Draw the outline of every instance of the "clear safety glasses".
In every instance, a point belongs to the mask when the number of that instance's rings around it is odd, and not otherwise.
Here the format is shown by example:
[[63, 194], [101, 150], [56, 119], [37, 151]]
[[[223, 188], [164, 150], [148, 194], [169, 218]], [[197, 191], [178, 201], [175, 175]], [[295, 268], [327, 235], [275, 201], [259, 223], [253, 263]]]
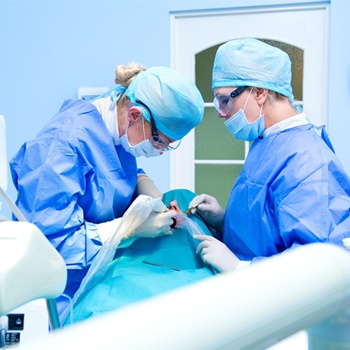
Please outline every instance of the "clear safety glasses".
[[168, 142], [162, 139], [158, 134], [156, 126], [155, 121], [150, 110], [147, 105], [146, 105], [142, 102], [138, 100], [135, 101], [146, 108], [150, 116], [150, 120], [152, 133], [152, 137], [150, 141], [153, 147], [162, 152], [169, 151], [177, 149], [180, 145], [181, 144], [181, 140], [175, 141], [171, 143]]
[[222, 94], [220, 94], [216, 95], [213, 101], [214, 105], [216, 109], [222, 116], [226, 116], [234, 105], [236, 101], [237, 100], [232, 100], [234, 99], [240, 95], [246, 88], [246, 86], [241, 86], [243, 87], [239, 87], [230, 93], [230, 95]]

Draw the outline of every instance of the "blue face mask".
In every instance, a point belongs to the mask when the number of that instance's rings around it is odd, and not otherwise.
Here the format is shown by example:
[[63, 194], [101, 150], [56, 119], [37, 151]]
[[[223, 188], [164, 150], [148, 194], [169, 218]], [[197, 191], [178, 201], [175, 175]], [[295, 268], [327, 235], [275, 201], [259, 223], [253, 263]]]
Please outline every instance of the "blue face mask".
[[[144, 140], [141, 142], [135, 145], [131, 145], [128, 138], [127, 133], [128, 128], [129, 124], [128, 125], [124, 134], [120, 139], [120, 143], [125, 150], [130, 153], [136, 157], [144, 156], [148, 158], [151, 157], [160, 156], [162, 153], [154, 147], [153, 146], [149, 140], [147, 139], [145, 135], [144, 124], [142, 124], [143, 126]], [[142, 118], [142, 123], [144, 123], [144, 121]]]
[[227, 120], [224, 123], [229, 132], [236, 138], [240, 140], [248, 141], [252, 141], [263, 135], [265, 128], [264, 116], [261, 114], [263, 105], [261, 106], [260, 115], [254, 123], [249, 123], [244, 112], [246, 105], [251, 93], [252, 89], [251, 89], [246, 102], [244, 106], [243, 110], [241, 109]]
[[126, 132], [120, 139], [120, 143], [126, 151], [132, 154], [136, 157], [144, 156], [148, 158], [151, 157], [160, 156], [162, 153], [153, 147], [149, 140], [147, 139], [143, 140], [143, 141], [136, 145], [131, 145], [129, 141]]

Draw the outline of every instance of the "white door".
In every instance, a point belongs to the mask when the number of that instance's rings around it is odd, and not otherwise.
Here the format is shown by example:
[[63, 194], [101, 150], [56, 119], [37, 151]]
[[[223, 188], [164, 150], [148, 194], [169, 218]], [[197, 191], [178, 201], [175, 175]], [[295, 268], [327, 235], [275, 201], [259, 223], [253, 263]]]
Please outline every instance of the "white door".
[[234, 181], [241, 169], [249, 149], [249, 144], [234, 140], [225, 129], [223, 122], [218, 119], [212, 103], [213, 95], [211, 91], [211, 71], [213, 60], [217, 47], [224, 42], [237, 38], [252, 37], [266, 41], [287, 51], [290, 55], [293, 67], [293, 88], [295, 97], [299, 100], [309, 119], [317, 125], [327, 124], [326, 115], [327, 56], [328, 50], [328, 6], [324, 5], [310, 6], [263, 8], [251, 10], [233, 10], [205, 13], [174, 13], [171, 18], [171, 66], [195, 80], [202, 94], [206, 104], [205, 116], [202, 124], [184, 138], [180, 148], [170, 154], [170, 188], [186, 188], [197, 193], [208, 193], [215, 196], [224, 208]]

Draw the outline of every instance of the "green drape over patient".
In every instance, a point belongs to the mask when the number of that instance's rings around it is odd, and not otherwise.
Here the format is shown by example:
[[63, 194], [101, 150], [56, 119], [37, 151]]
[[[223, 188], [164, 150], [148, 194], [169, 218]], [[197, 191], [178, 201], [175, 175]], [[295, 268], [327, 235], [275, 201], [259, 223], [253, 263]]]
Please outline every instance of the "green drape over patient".
[[[108, 249], [108, 241], [105, 251], [110, 250], [109, 254], [101, 250], [101, 258], [97, 268], [91, 267], [92, 274], [87, 276], [87, 281], [83, 281], [82, 287], [77, 293], [77, 297], [74, 304], [72, 313], [66, 323], [81, 321], [89, 318], [127, 305], [189, 284], [213, 275], [213, 271], [209, 266], [205, 265], [195, 251], [199, 242], [192, 237], [193, 233], [211, 235], [210, 231], [197, 215], [188, 218], [183, 214], [179, 214], [178, 228], [173, 229], [173, 235], [154, 238], [133, 238], [119, 242], [116, 249], [112, 246]], [[188, 207], [189, 202], [194, 198], [195, 194], [187, 190], [174, 190], [164, 194], [163, 201], [167, 207], [172, 200], [176, 199], [180, 208], [184, 212]], [[153, 205], [157, 199], [144, 200], [140, 199], [138, 204], [137, 201], [124, 216], [126, 226], [135, 219], [140, 216], [140, 212]], [[123, 223], [117, 231], [123, 230]]]

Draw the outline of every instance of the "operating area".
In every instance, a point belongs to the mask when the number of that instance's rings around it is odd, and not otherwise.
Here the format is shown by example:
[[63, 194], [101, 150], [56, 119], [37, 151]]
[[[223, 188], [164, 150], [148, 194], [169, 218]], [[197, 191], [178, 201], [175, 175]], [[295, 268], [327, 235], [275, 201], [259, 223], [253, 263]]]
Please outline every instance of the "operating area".
[[350, 4], [341, 0], [316, 1], [252, 0], [243, 5], [239, 0], [197, 1], [107, 0], [0, 2], [0, 44], [4, 49], [0, 57], [1, 76], [0, 135], [0, 349], [193, 349], [350, 350], [350, 163], [348, 145], [350, 95], [349, 80], [350, 48], [345, 44]]

